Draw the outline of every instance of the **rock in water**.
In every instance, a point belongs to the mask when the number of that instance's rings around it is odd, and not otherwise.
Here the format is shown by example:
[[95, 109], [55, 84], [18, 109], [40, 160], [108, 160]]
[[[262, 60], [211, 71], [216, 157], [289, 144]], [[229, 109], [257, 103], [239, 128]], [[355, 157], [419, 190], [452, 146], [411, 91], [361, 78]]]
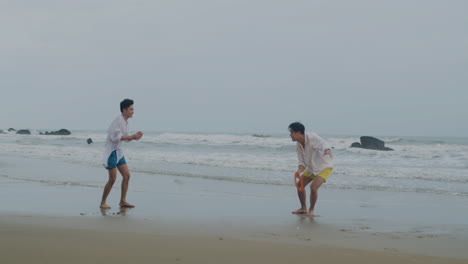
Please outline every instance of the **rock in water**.
[[65, 129], [60, 129], [59, 131], [47, 132], [46, 131], [44, 135], [69, 135], [72, 133], [69, 130]]
[[89, 144], [93, 143], [93, 141], [90, 137], [89, 139], [88, 137], [87, 142]]
[[20, 129], [22, 130], [18, 130], [16, 133], [16, 134], [29, 135], [32, 133], [28, 130], [26, 129]]
[[373, 137], [367, 136], [361, 136], [360, 139], [362, 148], [368, 149], [379, 150], [393, 150], [393, 149], [386, 147], [384, 141], [378, 139]]

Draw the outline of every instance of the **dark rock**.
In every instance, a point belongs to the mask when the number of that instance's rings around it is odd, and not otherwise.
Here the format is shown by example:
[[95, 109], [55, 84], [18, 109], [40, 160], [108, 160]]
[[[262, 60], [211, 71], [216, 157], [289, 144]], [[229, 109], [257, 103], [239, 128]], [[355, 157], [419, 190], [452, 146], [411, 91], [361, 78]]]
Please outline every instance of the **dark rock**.
[[378, 139], [373, 137], [367, 136], [361, 136], [360, 139], [362, 148], [368, 149], [379, 150], [385, 150], [383, 151], [393, 150], [393, 149], [386, 147], [384, 141]]
[[361, 144], [359, 142], [355, 142], [351, 144], [351, 147], [358, 148], [362, 148]]
[[8, 132], [15, 131], [17, 131], [13, 128], [9, 128], [8, 131]]
[[28, 130], [26, 129], [20, 129], [22, 130], [18, 130], [16, 133], [16, 134], [29, 135], [32, 133]]
[[87, 142], [89, 144], [93, 143], [93, 141], [90, 137], [89, 139], [88, 137]]
[[44, 136], [45, 135], [69, 135], [72, 133], [69, 130], [65, 129], [60, 129], [59, 131], [45, 132]]
[[367, 136], [362, 136], [361, 138], [360, 136], [361, 145], [363, 148], [370, 149], [375, 149], [377, 150], [383, 148], [385, 143], [383, 141], [373, 137]]

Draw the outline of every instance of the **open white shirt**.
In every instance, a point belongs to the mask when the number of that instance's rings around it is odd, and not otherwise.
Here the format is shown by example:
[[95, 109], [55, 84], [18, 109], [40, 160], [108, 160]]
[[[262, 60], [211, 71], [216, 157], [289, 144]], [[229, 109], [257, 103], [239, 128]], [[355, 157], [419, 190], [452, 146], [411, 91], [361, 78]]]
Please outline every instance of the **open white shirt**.
[[103, 157], [103, 163], [106, 168], [107, 166], [107, 162], [109, 157], [114, 150], [116, 150], [117, 158], [117, 163], [124, 156], [123, 151], [121, 148], [122, 141], [121, 138], [123, 136], [129, 136], [128, 122], [124, 119], [122, 115], [118, 115], [114, 120], [109, 127], [107, 131], [107, 136], [105, 145], [105, 149]]
[[301, 165], [305, 167], [305, 171], [310, 175], [312, 173], [315, 175], [317, 175], [323, 170], [327, 168], [333, 168], [332, 157], [331, 155], [324, 155], [325, 149], [330, 149], [331, 154], [331, 148], [321, 137], [314, 133], [305, 133], [305, 144], [304, 148], [301, 143], [297, 142], [296, 146], [296, 150], [299, 163], [298, 165]]

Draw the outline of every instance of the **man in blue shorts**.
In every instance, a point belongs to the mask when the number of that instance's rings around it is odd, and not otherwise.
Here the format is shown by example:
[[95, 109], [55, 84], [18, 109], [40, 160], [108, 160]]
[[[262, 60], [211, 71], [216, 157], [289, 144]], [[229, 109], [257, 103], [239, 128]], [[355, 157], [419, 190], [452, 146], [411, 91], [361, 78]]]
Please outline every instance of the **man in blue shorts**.
[[124, 99], [120, 104], [121, 115], [115, 118], [108, 129], [105, 147], [104, 158], [104, 165], [108, 171], [109, 179], [106, 185], [105, 185], [100, 208], [104, 209], [108, 209], [112, 208], [105, 202], [117, 177], [117, 169], [123, 177], [121, 188], [121, 197], [119, 205], [122, 207], [133, 208], [135, 206], [125, 201], [129, 183], [130, 175], [121, 146], [122, 141], [140, 140], [144, 134], [140, 131], [132, 135], [129, 134], [128, 123], [128, 119], [133, 117], [134, 111], [133, 100], [129, 99]]

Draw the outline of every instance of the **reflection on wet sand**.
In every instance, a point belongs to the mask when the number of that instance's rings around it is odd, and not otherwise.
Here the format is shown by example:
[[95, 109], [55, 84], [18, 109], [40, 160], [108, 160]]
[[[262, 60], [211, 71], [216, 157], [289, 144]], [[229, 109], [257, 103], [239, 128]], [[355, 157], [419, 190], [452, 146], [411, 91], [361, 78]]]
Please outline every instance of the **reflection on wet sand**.
[[115, 216], [117, 215], [126, 216], [127, 212], [134, 208], [124, 207], [120, 207], [118, 212], [115, 212], [110, 209], [106, 209], [100, 208], [100, 209], [102, 216]]

